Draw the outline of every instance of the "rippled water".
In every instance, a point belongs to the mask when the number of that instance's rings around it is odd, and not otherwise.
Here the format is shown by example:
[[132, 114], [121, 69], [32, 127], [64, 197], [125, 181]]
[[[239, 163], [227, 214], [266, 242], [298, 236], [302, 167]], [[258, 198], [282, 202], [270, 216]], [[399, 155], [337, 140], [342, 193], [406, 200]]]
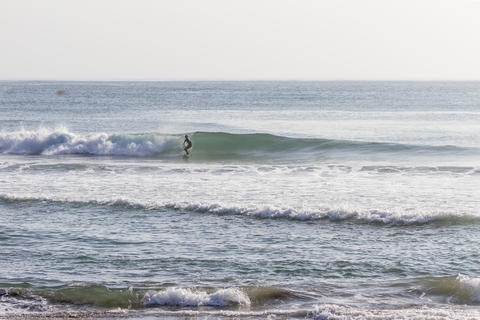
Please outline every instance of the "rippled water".
[[[398, 319], [472, 319], [480, 317], [480, 232], [480, 165], [480, 83], [288, 82], [183, 82], [89, 83], [47, 82], [1, 82], [0, 95], [0, 317], [37, 316], [65, 317], [200, 318], [229, 318]], [[183, 134], [189, 134], [193, 143], [191, 158], [182, 157]]]

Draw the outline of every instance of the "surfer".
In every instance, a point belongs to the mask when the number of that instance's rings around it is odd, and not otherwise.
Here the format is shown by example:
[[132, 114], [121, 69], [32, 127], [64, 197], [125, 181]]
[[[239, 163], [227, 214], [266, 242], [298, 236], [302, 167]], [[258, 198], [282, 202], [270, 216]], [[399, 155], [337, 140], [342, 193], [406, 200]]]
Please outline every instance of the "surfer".
[[184, 152], [185, 150], [186, 155], [189, 155], [189, 151], [188, 151], [191, 147], [192, 149], [192, 143], [188, 136], [189, 135], [185, 135], [185, 139], [183, 143], [184, 147]]

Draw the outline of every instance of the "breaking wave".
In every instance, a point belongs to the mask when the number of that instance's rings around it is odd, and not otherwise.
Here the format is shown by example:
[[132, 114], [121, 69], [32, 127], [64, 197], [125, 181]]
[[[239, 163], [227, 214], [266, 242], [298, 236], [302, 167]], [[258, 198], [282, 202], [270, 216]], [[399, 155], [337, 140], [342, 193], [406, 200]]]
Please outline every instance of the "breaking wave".
[[30, 131], [24, 130], [8, 133], [4, 132], [0, 133], [0, 153], [9, 154], [52, 155], [76, 154], [97, 155], [151, 156], [176, 148], [182, 150], [178, 147], [181, 141], [179, 137], [153, 134], [118, 134], [96, 133], [85, 135], [79, 135], [71, 132], [64, 128], [55, 130], [45, 129], [40, 129], [36, 131]]
[[137, 288], [111, 288], [101, 285], [79, 283], [57, 287], [47, 287], [38, 289], [19, 287], [8, 287], [0, 290], [0, 295], [5, 303], [16, 304], [23, 300], [33, 302], [29, 304], [31, 311], [38, 311], [42, 312], [54, 310], [54, 305], [59, 303], [63, 304], [82, 305], [109, 308], [142, 309], [146, 307], [162, 306], [179, 307], [199, 307], [203, 306], [220, 307], [248, 307], [263, 304], [268, 301], [272, 302], [279, 298], [286, 298], [296, 296], [293, 292], [274, 287], [259, 287], [193, 288], [172, 287], [155, 289]]
[[480, 305], [480, 277], [473, 277], [459, 273], [457, 276], [451, 277], [429, 278], [419, 280], [420, 288], [416, 290], [422, 295], [433, 296], [439, 297], [444, 302], [448, 303], [472, 305]]
[[136, 200], [118, 198], [114, 199], [94, 199], [90, 200], [76, 199], [65, 199], [50, 197], [26, 197], [4, 194], [0, 194], [0, 202], [7, 203], [42, 202], [48, 202], [81, 205], [108, 206], [129, 209], [156, 210], [163, 210], [167, 209], [184, 212], [202, 213], [224, 215], [239, 215], [262, 219], [287, 219], [295, 221], [304, 221], [327, 220], [334, 222], [348, 221], [362, 223], [405, 225], [418, 225], [434, 223], [440, 225], [449, 225], [480, 224], [480, 216], [476, 215], [456, 212], [401, 212], [373, 210], [361, 210], [338, 208], [320, 208], [305, 210], [290, 208], [258, 207], [241, 207], [210, 203], [179, 203], [148, 201], [143, 202]]
[[[459, 320], [480, 318], [480, 311], [475, 307], [478, 303], [478, 279], [462, 275], [456, 277], [430, 279], [431, 283], [436, 283], [436, 289], [445, 296], [454, 295], [462, 299], [451, 301], [457, 305], [422, 303], [400, 308], [388, 308], [371, 306], [367, 308], [329, 303], [322, 303], [304, 308], [278, 309], [274, 306], [281, 306], [289, 299], [299, 298], [295, 292], [273, 287], [184, 288], [180, 287], [171, 287], [154, 289], [138, 288], [110, 288], [102, 285], [86, 284], [75, 284], [53, 287], [33, 288], [27, 284], [17, 287], [8, 287], [0, 290], [0, 315], [15, 319], [19, 317], [52, 318], [98, 318], [133, 315], [142, 316], [148, 315], [156, 317], [162, 316], [183, 317], [253, 318], [288, 317], [318, 320], [366, 319], [372, 320], [391, 319], [439, 320], [454, 319]], [[273, 309], [255, 310], [260, 306], [264, 306], [268, 300]], [[446, 282], [450, 282], [451, 287], [443, 288]], [[80, 310], [71, 306], [83, 306]]]
[[[371, 142], [364, 142], [311, 138], [292, 138], [262, 133], [244, 134], [237, 134], [217, 132], [196, 132], [190, 134], [193, 144], [193, 153], [196, 159], [209, 160], [236, 159], [252, 159], [259, 155], [263, 158], [280, 157], [286, 157], [299, 158], [325, 154], [333, 152], [376, 153], [415, 153], [413, 154], [464, 152], [470, 152], [475, 149], [470, 149], [451, 146], [421, 146], [389, 143]], [[0, 132], [0, 153], [7, 154], [52, 155], [59, 155], [78, 154], [108, 156], [171, 157], [182, 154], [182, 134], [173, 135], [155, 133], [121, 134], [94, 133], [88, 134], [76, 134], [65, 128], [53, 129], [42, 128], [37, 130], [21, 130], [13, 132]]]
[[184, 307], [187, 306], [211, 306], [222, 307], [231, 305], [250, 306], [251, 302], [249, 296], [241, 290], [237, 288], [233, 288], [221, 289], [211, 293], [207, 293], [206, 291], [194, 290], [187, 288], [174, 288], [176, 287], [166, 289], [152, 295], [147, 294], [145, 298], [145, 303], [147, 306], [158, 305], [164, 305]]

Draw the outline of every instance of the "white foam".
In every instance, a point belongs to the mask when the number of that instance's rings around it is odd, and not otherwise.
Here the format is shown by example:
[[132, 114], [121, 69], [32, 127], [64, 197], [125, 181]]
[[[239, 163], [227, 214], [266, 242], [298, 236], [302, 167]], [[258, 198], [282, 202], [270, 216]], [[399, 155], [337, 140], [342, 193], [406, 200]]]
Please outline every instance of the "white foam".
[[395, 310], [383, 309], [362, 309], [343, 306], [330, 304], [323, 304], [316, 306], [314, 311], [308, 315], [308, 318], [316, 320], [345, 320], [349, 319], [364, 320], [383, 320], [387, 319], [392, 320], [471, 320], [480, 318], [480, 310], [476, 310], [471, 308], [449, 307], [441, 307], [435, 308], [423, 306]]
[[281, 319], [289, 319], [291, 318], [300, 319], [304, 318], [308, 314], [310, 310], [303, 309], [285, 310], [273, 309], [260, 311], [230, 310], [164, 310], [148, 310], [141, 313], [143, 314], [158, 318], [162, 316], [166, 317], [185, 318], [218, 319], [216, 318], [247, 319], [277, 319], [278, 316]]
[[168, 149], [174, 148], [180, 146], [179, 138], [172, 136], [163, 136], [152, 134], [146, 134], [134, 135], [130, 134], [112, 135], [105, 133], [96, 133], [85, 135], [74, 134], [65, 128], [49, 129], [43, 128], [33, 131], [24, 129], [13, 132], [0, 132], [0, 153], [11, 154], [35, 154], [50, 155], [73, 154], [110, 155], [145, 156], [156, 154]]
[[415, 214], [396, 212], [386, 212], [374, 210], [367, 211], [363, 211], [352, 209], [345, 209], [313, 208], [309, 210], [299, 210], [291, 208], [259, 207], [250, 206], [246, 207], [225, 205], [216, 203], [210, 203], [164, 202], [156, 200], [136, 200], [125, 198], [108, 198], [86, 199], [81, 197], [75, 198], [45, 195], [31, 196], [24, 196], [12, 194], [0, 194], [0, 200], [7, 201], [48, 201], [70, 203], [81, 203], [104, 206], [115, 206], [138, 209], [155, 210], [167, 208], [176, 210], [203, 213], [241, 215], [265, 219], [275, 219], [282, 218], [302, 221], [326, 219], [333, 221], [353, 220], [368, 223], [399, 224], [421, 224], [433, 222], [441, 219], [445, 220], [452, 219], [452, 220], [464, 218], [471, 219], [480, 219], [479, 217], [458, 213], [427, 213], [415, 212]]
[[40, 296], [32, 295], [28, 295], [24, 297], [15, 294], [9, 295], [9, 290], [7, 289], [5, 294], [0, 296], [0, 316], [5, 315], [32, 314], [50, 312], [55, 311], [55, 308], [48, 303], [47, 299]]
[[251, 302], [247, 294], [239, 289], [235, 288], [221, 289], [212, 293], [208, 293], [204, 291], [193, 290], [188, 288], [178, 288], [172, 287], [154, 294], [153, 295], [147, 294], [145, 297], [145, 305], [155, 305], [186, 306], [227, 306], [232, 305], [249, 306]]
[[458, 274], [456, 278], [456, 282], [458, 283], [459, 287], [459, 293], [463, 296], [467, 296], [471, 303], [480, 303], [480, 278], [476, 277], [470, 277], [466, 275], [460, 274]]
[[220, 214], [231, 214], [252, 216], [262, 218], [286, 218], [296, 220], [312, 220], [327, 219], [333, 221], [339, 221], [351, 219], [366, 222], [383, 223], [387, 224], [392, 223], [412, 224], [417, 223], [426, 223], [441, 219], [456, 219], [469, 216], [459, 213], [452, 212], [448, 213], [442, 212], [424, 213], [417, 211], [414, 213], [391, 212], [375, 210], [358, 210], [347, 208], [332, 209], [330, 208], [313, 208], [302, 210], [291, 208], [259, 207], [249, 207], [225, 206], [220, 204], [190, 203], [168, 203], [164, 206], [178, 210], [184, 210], [196, 212], [206, 212]]

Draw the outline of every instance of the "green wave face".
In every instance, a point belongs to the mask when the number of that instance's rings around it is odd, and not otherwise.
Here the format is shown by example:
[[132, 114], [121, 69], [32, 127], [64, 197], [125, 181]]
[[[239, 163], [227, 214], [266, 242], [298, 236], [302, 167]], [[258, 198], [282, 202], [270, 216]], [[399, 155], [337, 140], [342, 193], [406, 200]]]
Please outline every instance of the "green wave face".
[[87, 305], [100, 307], [113, 308], [117, 307], [124, 308], [130, 308], [137, 309], [143, 307], [143, 299], [145, 292], [141, 290], [125, 289], [110, 289], [104, 286], [96, 285], [90, 285], [86, 286], [74, 286], [55, 290], [47, 289], [35, 291], [36, 294], [48, 299], [53, 302], [58, 303], [64, 303], [76, 305]]
[[192, 136], [193, 147], [192, 152], [196, 155], [208, 158], [222, 157], [223, 158], [238, 158], [264, 155], [277, 156], [286, 156], [290, 153], [297, 152], [303, 152], [307, 153], [318, 148], [319, 144], [323, 144], [327, 140], [315, 139], [298, 139], [271, 135], [269, 134], [241, 134], [196, 132]]
[[254, 159], [258, 158], [269, 159], [316, 159], [333, 154], [339, 154], [354, 157], [358, 155], [373, 154], [406, 155], [424, 155], [439, 154], [449, 155], [453, 152], [460, 153], [470, 152], [474, 150], [450, 146], [428, 146], [388, 143], [311, 138], [293, 138], [262, 133], [246, 134], [235, 134], [219, 132], [196, 132], [190, 135], [193, 144], [192, 153], [196, 159], [210, 160], [235, 159]]

